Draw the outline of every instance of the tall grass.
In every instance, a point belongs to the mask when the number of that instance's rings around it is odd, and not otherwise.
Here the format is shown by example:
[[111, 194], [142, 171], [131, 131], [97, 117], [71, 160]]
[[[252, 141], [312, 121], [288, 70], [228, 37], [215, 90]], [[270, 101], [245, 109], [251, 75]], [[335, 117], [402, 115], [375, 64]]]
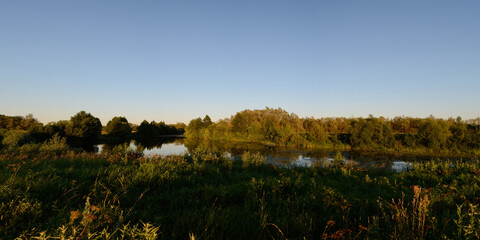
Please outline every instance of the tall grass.
[[127, 162], [121, 159], [127, 147], [120, 154], [114, 153], [93, 154], [68, 152], [22, 153], [6, 153], [0, 156], [0, 234], [3, 238], [38, 239], [269, 239], [436, 239], [444, 238], [461, 239], [473, 239], [478, 238], [480, 224], [479, 220], [480, 166], [479, 162], [429, 162], [414, 165], [414, 170], [402, 173], [372, 169], [368, 170], [345, 164], [307, 168], [302, 167], [284, 168], [266, 164], [264, 157], [246, 152], [240, 161], [233, 161], [226, 156], [200, 149], [189, 155], [155, 156], [127, 155]]

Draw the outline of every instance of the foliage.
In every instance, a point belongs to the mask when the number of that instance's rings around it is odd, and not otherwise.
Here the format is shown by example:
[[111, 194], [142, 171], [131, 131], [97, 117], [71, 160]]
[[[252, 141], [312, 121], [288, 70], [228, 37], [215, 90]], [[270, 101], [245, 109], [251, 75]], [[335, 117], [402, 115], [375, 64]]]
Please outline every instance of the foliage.
[[456, 237], [460, 239], [480, 239], [480, 213], [479, 206], [471, 203], [466, 204], [464, 203], [457, 206], [457, 212], [458, 218], [454, 220], [455, 224], [457, 228], [457, 233]]
[[2, 145], [6, 146], [9, 150], [13, 150], [29, 142], [30, 138], [29, 134], [25, 131], [19, 130], [10, 130], [5, 133], [3, 137], [2, 144]]
[[333, 164], [337, 165], [341, 165], [345, 164], [345, 159], [341, 152], [339, 151], [337, 151], [335, 156], [332, 161]]
[[402, 152], [455, 154], [459, 153], [480, 154], [480, 126], [473, 121], [462, 121], [461, 118], [444, 120], [432, 117], [426, 118], [396, 117], [392, 119], [381, 117], [377, 118], [370, 115], [368, 118], [325, 118], [317, 119], [309, 117], [301, 118], [280, 108], [274, 109], [268, 108], [260, 110], [245, 110], [237, 113], [229, 118], [222, 119], [212, 124], [208, 114], [204, 119], [198, 118], [191, 120], [187, 127], [186, 136], [192, 138], [198, 138], [255, 142], [280, 146], [315, 147], [343, 149], [348, 148], [363, 150], [397, 151]]
[[141, 138], [145, 138], [154, 137], [162, 135], [178, 135], [183, 133], [183, 126], [180, 124], [175, 125], [168, 125], [163, 122], [155, 123], [157, 122], [153, 121], [149, 124], [145, 119], [138, 127], [136, 137]]
[[265, 164], [266, 160], [266, 157], [263, 156], [258, 153], [251, 153], [247, 151], [248, 152], [244, 152], [241, 157], [242, 163], [242, 167], [244, 168], [255, 167], [259, 167]]
[[[129, 124], [125, 117], [115, 117], [107, 125], [105, 130], [111, 137], [126, 140], [133, 126], [134, 133], [132, 137], [138, 140], [163, 135], [179, 135], [185, 133], [187, 137], [223, 140], [231, 140], [251, 142], [280, 146], [293, 146], [303, 148], [332, 148], [338, 150], [350, 149], [391, 151], [426, 154], [480, 154], [480, 127], [478, 119], [470, 120], [464, 120], [460, 118], [438, 119], [431, 116], [427, 118], [417, 118], [401, 116], [390, 119], [382, 117], [354, 118], [347, 118], [341, 117], [316, 119], [311, 117], [301, 118], [280, 108], [276, 109], [268, 108], [260, 110], [245, 110], [237, 113], [229, 118], [223, 119], [213, 122], [209, 116], [194, 119], [187, 125], [180, 123], [169, 125], [162, 122], [150, 122], [144, 121], [138, 126]], [[24, 151], [38, 151], [39, 145], [51, 138], [56, 134], [67, 139], [67, 143], [76, 147], [81, 146], [85, 149], [97, 142], [101, 127], [100, 120], [83, 111], [78, 113], [68, 121], [59, 121], [44, 125], [36, 120], [31, 114], [24, 117], [0, 115], [0, 141], [4, 140], [7, 132], [15, 130], [27, 131], [27, 135], [16, 143], [13, 135], [7, 139], [8, 144], [1, 144], [2, 148], [10, 148], [22, 147]]]
[[28, 129], [42, 124], [38, 122], [38, 120], [34, 118], [32, 114], [28, 114], [28, 115], [24, 117], [20, 116], [7, 116], [0, 114], [0, 129], [17, 130], [28, 130]]
[[356, 148], [365, 149], [371, 148], [376, 149], [388, 148], [393, 146], [394, 136], [392, 131], [389, 125], [383, 122], [376, 118], [371, 117], [367, 119], [360, 119], [352, 122], [351, 132], [350, 130], [351, 135], [350, 139], [352, 147]]
[[0, 204], [0, 233], [4, 232], [2, 235], [10, 232], [14, 233], [19, 231], [25, 228], [33, 228], [39, 221], [42, 215], [41, 204], [36, 200], [27, 198], [27, 197], [22, 198], [16, 195], [13, 199], [7, 199]]
[[[132, 157], [127, 163], [109, 160], [114, 153], [95, 154], [66, 152], [59, 154], [41, 154], [7, 153], [0, 156], [0, 237], [7, 239], [18, 237], [22, 239], [185, 239], [189, 238], [204, 239], [315, 239], [319, 238], [374, 239], [474, 239], [478, 237], [479, 220], [480, 163], [476, 161], [468, 162], [428, 162], [415, 164], [412, 171], [400, 173], [388, 171], [371, 170], [345, 165], [317, 168], [283, 168], [271, 165], [256, 163], [244, 167], [244, 159], [254, 159], [255, 154], [246, 154], [242, 161], [231, 161], [228, 157], [200, 148], [191, 155]], [[124, 145], [114, 150], [122, 153], [129, 147]], [[227, 158], [231, 165], [226, 167]]]
[[108, 160], [114, 162], [121, 162], [125, 164], [127, 164], [133, 160], [143, 156], [144, 147], [140, 144], [137, 144], [136, 148], [131, 147], [129, 143], [122, 143], [124, 144], [120, 144], [116, 145], [112, 148], [111, 149], [104, 145], [102, 152], [103, 154], [108, 155]]
[[128, 139], [129, 138], [132, 131], [132, 129], [128, 122], [128, 120], [124, 117], [114, 117], [113, 119], [108, 122], [105, 128], [105, 131], [108, 136], [124, 140]]
[[402, 193], [402, 198], [395, 201], [394, 199], [390, 202], [379, 199], [378, 203], [387, 223], [393, 230], [390, 236], [393, 239], [424, 239], [429, 233], [429, 231], [435, 230], [436, 218], [430, 215], [431, 201], [429, 198], [428, 190], [422, 190], [422, 188], [418, 186], [413, 186], [413, 198], [411, 203], [407, 206], [405, 202], [405, 197]]
[[448, 126], [446, 122], [441, 120], [437, 121], [431, 118], [429, 118], [422, 122], [418, 131], [418, 136], [419, 142], [424, 146], [436, 150], [442, 149], [447, 147], [447, 140], [450, 134]]
[[58, 134], [55, 134], [52, 138], [45, 142], [40, 146], [39, 151], [48, 152], [59, 153], [66, 152], [69, 148], [68, 143], [67, 145], [66, 138], [65, 138], [60, 137]]
[[102, 127], [101, 123], [99, 119], [84, 111], [82, 111], [71, 117], [70, 121], [70, 125], [68, 127], [67, 131], [67, 135], [72, 138], [72, 142], [78, 144], [82, 145], [86, 145], [95, 143], [101, 133]]

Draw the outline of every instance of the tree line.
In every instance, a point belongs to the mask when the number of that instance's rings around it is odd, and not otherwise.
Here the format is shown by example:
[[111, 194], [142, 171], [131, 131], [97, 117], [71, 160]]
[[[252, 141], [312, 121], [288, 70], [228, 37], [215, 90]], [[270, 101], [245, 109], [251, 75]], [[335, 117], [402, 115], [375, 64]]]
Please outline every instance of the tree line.
[[113, 117], [104, 127], [98, 118], [84, 111], [80, 111], [68, 120], [65, 120], [43, 124], [36, 119], [30, 114], [24, 117], [0, 115], [0, 148], [13, 148], [42, 143], [54, 138], [64, 141], [70, 146], [81, 147], [86, 147], [97, 143], [101, 139], [117, 142], [125, 141], [134, 138], [144, 138], [153, 137], [161, 135], [176, 135], [184, 133], [185, 124], [168, 125], [163, 122], [147, 122], [145, 119], [139, 126], [129, 123], [125, 117]]
[[280, 108], [276, 109], [268, 108], [261, 110], [245, 110], [237, 113], [229, 118], [223, 119], [213, 123], [208, 115], [203, 118], [198, 118], [191, 120], [186, 129], [186, 137], [217, 139], [226, 139], [248, 141], [254, 141], [277, 145], [309, 147], [325, 147], [348, 148], [366, 150], [376, 150], [427, 151], [462, 152], [478, 152], [480, 145], [480, 127], [477, 120], [463, 121], [460, 117], [456, 118], [442, 119], [431, 116], [427, 118], [397, 117], [390, 119], [382, 117], [354, 118], [323, 118], [317, 119], [309, 117], [301, 118]]

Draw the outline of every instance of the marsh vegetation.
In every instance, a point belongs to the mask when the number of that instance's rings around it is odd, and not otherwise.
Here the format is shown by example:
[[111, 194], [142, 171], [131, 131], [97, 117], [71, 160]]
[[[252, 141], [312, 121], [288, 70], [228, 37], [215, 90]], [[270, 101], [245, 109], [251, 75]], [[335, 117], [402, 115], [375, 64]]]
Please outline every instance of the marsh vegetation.
[[284, 239], [336, 239], [340, 238], [355, 239], [433, 239], [446, 238], [465, 239], [478, 238], [480, 231], [479, 215], [480, 165], [478, 161], [466, 163], [458, 162], [429, 162], [414, 164], [413, 170], [399, 173], [380, 169], [362, 169], [355, 165], [346, 164], [339, 159], [326, 166], [286, 168], [264, 163], [264, 156], [246, 152], [240, 160], [232, 161], [228, 157], [200, 149], [189, 155], [180, 155], [145, 157], [129, 148], [108, 154], [80, 153], [67, 152], [60, 154], [45, 153], [29, 154], [0, 154], [1, 208], [0, 235], [10, 238], [30, 239], [34, 237], [48, 238], [85, 239], [90, 238], [113, 239], [131, 236], [147, 239], [186, 239], [193, 236], [197, 239]]

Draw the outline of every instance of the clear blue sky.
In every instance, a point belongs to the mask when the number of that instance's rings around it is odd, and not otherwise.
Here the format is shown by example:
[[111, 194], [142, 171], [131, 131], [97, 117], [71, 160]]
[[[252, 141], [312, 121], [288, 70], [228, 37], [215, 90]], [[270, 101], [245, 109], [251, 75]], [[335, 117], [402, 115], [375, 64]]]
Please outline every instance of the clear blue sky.
[[364, 117], [370, 115], [392, 117], [401, 115], [419, 117], [432, 115], [445, 118], [460, 116], [466, 119], [480, 117], [480, 1], [332, 1], [262, 1], [254, 0], [232, 1], [32, 1], [0, 1], [0, 114], [13, 115], [25, 115], [29, 113], [44, 123], [69, 118], [82, 109], [100, 118], [103, 124], [115, 116], [125, 116], [130, 122], [139, 123], [145, 119], [170, 123], [183, 122], [209, 114], [215, 121], [245, 109], [262, 109], [266, 107], [281, 107], [300, 116], [327, 117], [331, 116]]

